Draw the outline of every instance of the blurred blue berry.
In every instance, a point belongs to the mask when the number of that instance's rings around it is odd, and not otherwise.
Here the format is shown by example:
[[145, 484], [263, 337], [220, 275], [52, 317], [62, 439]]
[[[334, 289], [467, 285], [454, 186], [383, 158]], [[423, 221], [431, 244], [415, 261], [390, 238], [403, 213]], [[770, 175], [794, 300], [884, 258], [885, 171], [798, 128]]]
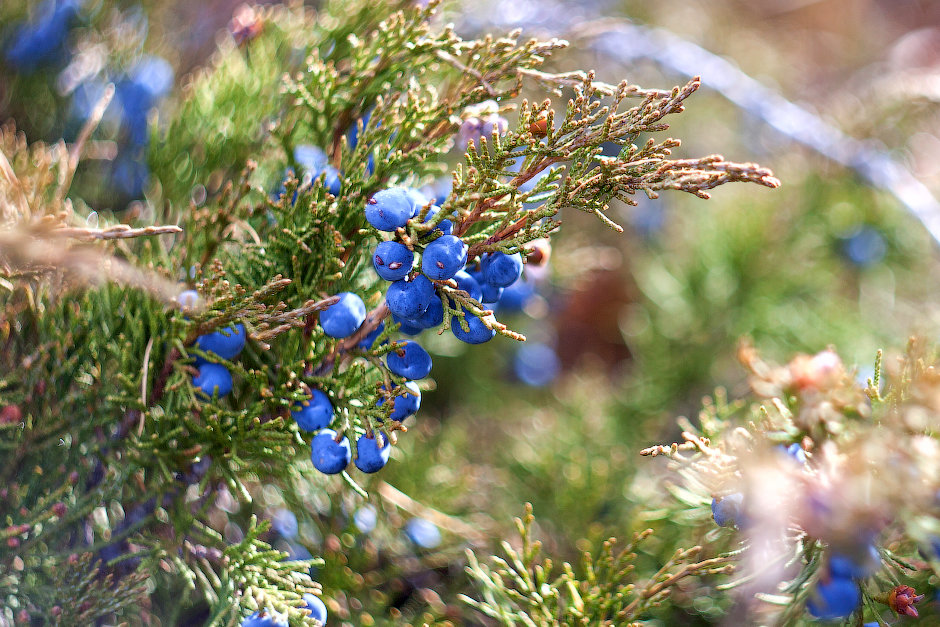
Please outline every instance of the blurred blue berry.
[[826, 620], [835, 620], [846, 617], [853, 613], [861, 602], [861, 595], [858, 585], [851, 579], [833, 576], [827, 581], [819, 581], [806, 606], [810, 614], [817, 619]]
[[280, 508], [274, 512], [271, 521], [272, 528], [279, 534], [285, 538], [290, 539], [296, 537], [298, 530], [298, 522], [295, 514], [289, 510], [284, 508]]
[[561, 364], [556, 351], [547, 345], [536, 343], [524, 343], [518, 350], [513, 361], [514, 372], [521, 382], [529, 386], [538, 387], [547, 385], [556, 379], [561, 369]]
[[358, 347], [365, 350], [370, 350], [373, 346], [376, 339], [385, 331], [385, 324], [383, 320], [377, 327], [368, 334], [358, 343]]
[[375, 529], [377, 521], [377, 512], [374, 506], [370, 504], [365, 504], [356, 510], [353, 516], [353, 520], [355, 525], [362, 533], [366, 534], [370, 533]]
[[441, 541], [440, 531], [437, 526], [425, 519], [421, 518], [412, 518], [406, 524], [404, 530], [407, 537], [417, 546], [427, 549], [432, 549], [437, 547]]
[[310, 618], [314, 619], [325, 625], [327, 618], [327, 609], [323, 601], [317, 596], [307, 593], [302, 597], [306, 604], [305, 608], [311, 611]]
[[867, 226], [862, 226], [842, 240], [842, 252], [849, 262], [860, 268], [869, 267], [881, 261], [885, 256], [887, 249], [884, 237], [877, 229]]
[[722, 497], [718, 497], [713, 499], [711, 506], [712, 513], [714, 521], [721, 527], [742, 526], [743, 517], [742, 513], [743, 497], [742, 493], [733, 493]]

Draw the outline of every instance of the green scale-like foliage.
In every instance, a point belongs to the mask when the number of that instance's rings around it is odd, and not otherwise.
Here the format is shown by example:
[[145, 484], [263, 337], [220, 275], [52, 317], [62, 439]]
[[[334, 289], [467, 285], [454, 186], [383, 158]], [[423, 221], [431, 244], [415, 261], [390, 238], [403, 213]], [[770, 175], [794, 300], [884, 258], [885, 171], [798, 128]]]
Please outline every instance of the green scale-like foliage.
[[[155, 177], [146, 202], [160, 226], [120, 224], [118, 217], [101, 215], [101, 228], [81, 224], [68, 194], [83, 145], [29, 146], [10, 131], [3, 136], [3, 222], [12, 224], [3, 241], [0, 400], [23, 416], [0, 424], [5, 496], [0, 505], [6, 543], [0, 549], [0, 597], [8, 607], [63, 621], [131, 613], [148, 590], [139, 583], [149, 578], [162, 598], [173, 598], [177, 609], [204, 602], [212, 624], [232, 624], [248, 613], [268, 608], [303, 623], [301, 594], [314, 591], [309, 560], [289, 563], [263, 539], [266, 526], [250, 514], [253, 495], [264, 481], [280, 485], [289, 503], [300, 503], [295, 486], [336, 487], [310, 469], [308, 439], [291, 420], [290, 409], [314, 388], [328, 393], [337, 412], [332, 427], [351, 438], [380, 429], [394, 443], [404, 427], [388, 419], [393, 404], [376, 402], [404, 380], [385, 369], [382, 357], [395, 348], [393, 323], [370, 351], [355, 344], [387, 316], [383, 283], [371, 270], [371, 249], [384, 237], [366, 223], [363, 210], [370, 195], [392, 185], [420, 186], [445, 171], [467, 108], [493, 99], [502, 111], [518, 110], [510, 130], [473, 141], [451, 175], [455, 186], [437, 220], [450, 216], [470, 248], [470, 262], [487, 252], [527, 252], [526, 245], [557, 230], [561, 209], [578, 208], [619, 229], [606, 214], [607, 202], [672, 189], [707, 197], [706, 190], [730, 181], [778, 185], [767, 169], [712, 158], [669, 160], [676, 139], [634, 144], [643, 135], [660, 132], [698, 86], [697, 80], [668, 92], [596, 83], [590, 73], [549, 74], [539, 68], [564, 42], [505, 37], [466, 41], [435, 22], [434, 6], [421, 10], [406, 3], [334, 2], [317, 15], [298, 7], [258, 10], [264, 27], [253, 40], [224, 43], [208, 68], [195, 74], [158, 128], [148, 156]], [[359, 293], [371, 311], [364, 325], [349, 339], [328, 338], [316, 317], [343, 290]], [[330, 195], [322, 177], [309, 182], [286, 173], [301, 145], [319, 145], [341, 175], [342, 191]], [[251, 338], [241, 356], [229, 362], [193, 347], [197, 336], [243, 322]], [[232, 373], [236, 387], [228, 398], [201, 399], [191, 384], [197, 358], [223, 363]], [[447, 327], [452, 316], [474, 315], [503, 335], [523, 340], [453, 284], [442, 283]], [[243, 537], [231, 538], [212, 515], [223, 492], [239, 503]], [[395, 235], [419, 252], [434, 237], [424, 211]], [[570, 98], [561, 112], [544, 103], [514, 102], [525, 82]], [[53, 606], [48, 590], [71, 577], [86, 595], [77, 606]], [[201, 305], [183, 310], [173, 298], [186, 287], [199, 289]], [[108, 576], [122, 580], [122, 610], [107, 589]], [[602, 143], [622, 145], [618, 157], [600, 157]], [[640, 612], [651, 597], [621, 610], [628, 617]], [[601, 590], [605, 613], [619, 603]], [[354, 478], [344, 473], [349, 490], [364, 494]], [[359, 141], [351, 148], [348, 134], [355, 126]], [[67, 176], [49, 177], [56, 167]]]

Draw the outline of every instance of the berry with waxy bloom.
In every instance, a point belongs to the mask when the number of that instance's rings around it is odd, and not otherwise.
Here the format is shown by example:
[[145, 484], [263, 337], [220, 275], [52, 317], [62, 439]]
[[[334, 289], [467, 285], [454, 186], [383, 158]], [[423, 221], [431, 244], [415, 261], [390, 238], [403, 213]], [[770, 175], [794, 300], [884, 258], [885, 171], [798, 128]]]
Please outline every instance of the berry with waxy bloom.
[[320, 390], [311, 390], [311, 398], [306, 401], [298, 402], [291, 414], [301, 430], [309, 432], [315, 431], [329, 426], [333, 419], [334, 409], [328, 396]]
[[741, 527], [743, 520], [743, 495], [740, 493], [734, 493], [721, 497], [714, 497], [711, 506], [713, 518], [718, 525], [722, 527], [728, 527], [732, 526]]
[[457, 315], [453, 316], [451, 323], [451, 329], [455, 337], [464, 342], [470, 344], [482, 344], [492, 339], [496, 335], [496, 331], [487, 327], [485, 323], [464, 308], [464, 318], [468, 326], [468, 330], [464, 330], [461, 324], [461, 320]]
[[213, 397], [216, 393], [219, 398], [226, 396], [232, 391], [233, 383], [231, 375], [224, 365], [213, 363], [204, 363], [198, 367], [198, 374], [193, 379], [193, 384], [197, 389], [208, 397]]
[[419, 274], [411, 280], [401, 280], [393, 282], [389, 287], [386, 293], [386, 302], [391, 312], [400, 318], [408, 320], [418, 318], [428, 308], [435, 293], [435, 287], [426, 276]]
[[389, 370], [395, 374], [413, 380], [425, 378], [430, 373], [432, 366], [432, 361], [430, 356], [424, 348], [416, 342], [407, 340], [400, 343], [397, 348], [387, 355], [386, 362]]
[[506, 287], [516, 282], [521, 276], [523, 265], [521, 255], [517, 253], [510, 255], [497, 251], [486, 256], [482, 261], [482, 272], [485, 282], [496, 287]]
[[338, 294], [339, 300], [325, 309], [320, 314], [320, 323], [325, 333], [333, 338], [344, 338], [350, 336], [362, 325], [366, 317], [366, 310], [365, 305], [359, 296], [350, 292], [343, 292]]
[[365, 213], [367, 221], [378, 230], [387, 231], [393, 231], [406, 225], [408, 220], [414, 215], [414, 201], [408, 191], [403, 188], [390, 188], [378, 192], [367, 202]]
[[207, 334], [199, 336], [195, 342], [198, 348], [208, 353], [213, 353], [224, 359], [230, 360], [238, 356], [243, 349], [246, 343], [246, 331], [244, 325], [238, 324]]
[[468, 247], [466, 243], [458, 237], [451, 235], [443, 235], [427, 245], [423, 253], [421, 269], [423, 273], [433, 280], [445, 280], [453, 277], [467, 264]]
[[372, 438], [363, 433], [357, 440], [357, 455], [355, 461], [356, 467], [361, 471], [367, 473], [374, 473], [380, 470], [387, 464], [390, 454], [390, 443], [386, 437], [380, 433], [374, 433]]
[[414, 253], [405, 245], [395, 241], [383, 241], [376, 248], [373, 254], [373, 266], [380, 277], [388, 281], [395, 281], [403, 279], [411, 272], [414, 261]]
[[[419, 410], [421, 402], [421, 392], [419, 387], [413, 381], [409, 381], [404, 384], [405, 392], [398, 396], [396, 396], [392, 399], [393, 409], [389, 419], [401, 422], [406, 418], [414, 414]], [[380, 406], [385, 403], [385, 398], [380, 398], [376, 404]]]
[[324, 603], [319, 597], [306, 592], [302, 597], [305, 602], [305, 609], [310, 610], [310, 618], [315, 619], [325, 626], [328, 613]]
[[343, 471], [351, 461], [351, 450], [348, 438], [344, 436], [338, 442], [336, 439], [337, 433], [330, 429], [324, 429], [311, 440], [311, 458], [315, 468], [325, 474], [337, 474]]

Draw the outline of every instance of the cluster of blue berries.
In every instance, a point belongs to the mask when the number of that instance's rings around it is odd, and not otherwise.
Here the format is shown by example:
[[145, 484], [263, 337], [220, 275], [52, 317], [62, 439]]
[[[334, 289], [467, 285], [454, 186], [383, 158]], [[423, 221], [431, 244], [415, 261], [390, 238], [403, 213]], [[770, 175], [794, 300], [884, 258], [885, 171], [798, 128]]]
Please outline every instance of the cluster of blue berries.
[[[243, 324], [239, 323], [198, 337], [195, 344], [201, 350], [227, 360], [235, 359], [242, 351], [246, 344], [246, 330]], [[200, 357], [196, 363], [198, 374], [193, 377], [193, 386], [208, 398], [216, 396], [220, 398], [229, 394], [233, 387], [233, 380], [228, 368], [221, 364], [207, 361]], [[188, 290], [179, 295], [178, 301], [185, 307], [193, 307], [198, 300], [197, 292]]]
[[[312, 390], [310, 398], [296, 405], [291, 414], [301, 430], [316, 433], [311, 441], [311, 458], [315, 468], [325, 474], [337, 474], [343, 471], [353, 459], [349, 439], [329, 428], [334, 416], [334, 408], [328, 395], [320, 390]], [[344, 292], [337, 295], [340, 299], [320, 313], [320, 324], [327, 336], [344, 339], [354, 334], [367, 318], [365, 305], [359, 296], [350, 292]], [[390, 454], [390, 443], [381, 433], [363, 434], [357, 439], [355, 465], [361, 472], [372, 473], [379, 471], [387, 464]], [[420, 392], [415, 388], [414, 412], [420, 403]], [[409, 403], [403, 401], [402, 408]]]
[[[458, 288], [487, 307], [499, 301], [503, 289], [517, 282], [522, 274], [522, 255], [497, 252], [483, 256], [478, 270], [467, 266], [468, 245], [453, 233], [453, 221], [444, 217], [426, 237], [431, 240], [424, 245], [420, 261], [420, 272], [415, 272], [416, 259], [414, 247], [396, 239], [381, 242], [373, 253], [373, 266], [380, 277], [391, 282], [386, 295], [386, 302], [394, 320], [399, 323], [401, 331], [408, 335], [417, 335], [426, 329], [438, 326], [444, 322], [444, 304], [438, 287], [441, 282], [453, 280]], [[429, 223], [441, 210], [439, 206], [431, 205], [418, 191], [402, 188], [391, 188], [375, 193], [366, 208], [366, 219], [378, 230], [393, 233], [404, 227], [427, 207], [423, 223]], [[451, 330], [459, 340], [472, 344], [485, 343], [495, 336], [495, 331], [464, 309], [465, 330], [458, 315], [451, 320]]]

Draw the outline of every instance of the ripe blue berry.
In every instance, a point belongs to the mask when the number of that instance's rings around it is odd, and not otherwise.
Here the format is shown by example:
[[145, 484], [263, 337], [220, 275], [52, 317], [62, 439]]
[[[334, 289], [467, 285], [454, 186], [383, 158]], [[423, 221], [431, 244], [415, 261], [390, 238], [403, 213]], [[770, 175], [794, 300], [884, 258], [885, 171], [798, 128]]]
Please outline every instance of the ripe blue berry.
[[376, 248], [373, 255], [373, 264], [378, 276], [388, 281], [395, 281], [403, 279], [411, 272], [414, 260], [414, 253], [407, 246], [395, 241], [382, 241]]
[[487, 304], [493, 304], [498, 302], [503, 294], [504, 288], [491, 285], [484, 280], [482, 271], [471, 272], [471, 276], [476, 280], [482, 291], [480, 302]]
[[[445, 218], [439, 222], [431, 232], [438, 231], [446, 235], [452, 234], [453, 228], [453, 222], [449, 219]], [[423, 223], [429, 223], [432, 219], [441, 209], [438, 205], [433, 205], [429, 210]]]
[[467, 292], [471, 299], [481, 301], [483, 295], [483, 291], [477, 279], [468, 272], [461, 270], [454, 275], [453, 277], [457, 284], [458, 289]]
[[330, 429], [324, 429], [311, 440], [311, 458], [315, 468], [325, 474], [338, 474], [346, 468], [351, 460], [351, 450], [348, 438], [344, 437], [337, 443], [336, 438], [336, 432]]
[[438, 326], [443, 323], [444, 315], [443, 303], [440, 297], [436, 294], [434, 294], [428, 307], [420, 317], [413, 321], [416, 325], [424, 329], [432, 328]]
[[311, 398], [305, 402], [297, 403], [291, 414], [301, 430], [309, 432], [316, 431], [329, 426], [333, 418], [334, 410], [328, 396], [320, 390], [312, 390]]
[[[390, 452], [390, 443], [387, 438], [380, 434], [376, 433], [371, 439], [364, 434], [357, 439], [357, 455], [355, 461], [356, 468], [365, 473], [374, 473], [382, 469], [388, 463]], [[379, 439], [382, 439], [382, 447], [379, 446]]]
[[358, 347], [365, 350], [369, 350], [374, 346], [375, 341], [382, 332], [384, 332], [385, 326], [384, 320], [372, 331], [368, 334], [358, 343]]
[[219, 398], [226, 396], [232, 391], [233, 383], [231, 375], [224, 365], [213, 363], [204, 363], [198, 367], [199, 374], [193, 378], [193, 385], [206, 395], [210, 397], [217, 393]]
[[827, 581], [820, 581], [805, 607], [813, 617], [823, 620], [835, 620], [852, 614], [860, 604], [861, 596], [858, 585], [851, 579], [833, 576]]
[[743, 503], [743, 495], [740, 493], [734, 493], [721, 497], [714, 498], [712, 502], [711, 507], [713, 518], [718, 525], [722, 527], [736, 526], [740, 527], [743, 521], [742, 509]]
[[489, 328], [478, 318], [464, 308], [465, 319], [468, 325], [468, 331], [464, 331], [459, 316], [453, 316], [451, 323], [451, 328], [454, 335], [460, 340], [466, 343], [473, 344], [481, 344], [490, 340], [496, 335], [496, 331]]
[[308, 593], [303, 595], [303, 599], [306, 603], [305, 608], [310, 611], [310, 618], [315, 619], [325, 626], [328, 613], [325, 605], [319, 597]]
[[441, 536], [438, 527], [426, 519], [420, 518], [413, 518], [406, 523], [404, 530], [407, 537], [415, 544], [420, 547], [428, 549], [432, 549], [438, 546], [441, 541]]
[[[393, 405], [393, 411], [391, 412], [390, 419], [400, 422], [409, 416], [413, 415], [419, 410], [421, 402], [421, 395], [420, 388], [413, 381], [409, 381], [404, 384], [405, 391], [402, 395], [394, 397], [392, 401]], [[384, 402], [385, 398], [380, 398], [377, 404], [380, 407]]]
[[499, 309], [507, 311], [518, 311], [524, 308], [532, 299], [535, 295], [535, 288], [533, 284], [527, 281], [519, 280], [504, 289], [497, 303]]
[[340, 300], [327, 308], [320, 313], [320, 323], [325, 333], [333, 338], [344, 338], [350, 336], [359, 328], [366, 318], [366, 308], [361, 298], [356, 294], [349, 292], [338, 293]]
[[418, 335], [423, 332], [424, 328], [417, 320], [404, 319], [397, 315], [393, 314], [392, 319], [399, 324], [399, 331], [405, 335], [414, 336]]
[[862, 268], [871, 266], [879, 262], [884, 258], [887, 248], [884, 238], [880, 232], [872, 227], [866, 226], [857, 229], [842, 241], [842, 253], [853, 265]]
[[387, 231], [393, 231], [399, 227], [403, 227], [412, 216], [414, 203], [407, 190], [400, 188], [390, 188], [376, 193], [368, 202], [365, 209], [366, 220], [378, 230]]
[[482, 262], [482, 271], [485, 282], [496, 287], [506, 287], [511, 285], [519, 279], [521, 275], [523, 266], [521, 255], [517, 253], [510, 255], [500, 252], [495, 252], [486, 256]]
[[400, 343], [398, 347], [387, 355], [386, 362], [389, 370], [396, 375], [413, 380], [422, 379], [430, 373], [432, 366], [431, 356], [416, 342], [407, 340]]
[[399, 317], [407, 320], [419, 317], [428, 307], [435, 293], [435, 288], [428, 278], [423, 275], [418, 275], [410, 281], [402, 280], [393, 282], [389, 287], [386, 294], [386, 301], [390, 311]]
[[240, 322], [236, 325], [211, 333], [199, 336], [196, 341], [196, 345], [203, 351], [213, 353], [224, 359], [230, 360], [236, 357], [244, 348], [246, 341], [246, 331], [244, 326]]
[[466, 265], [467, 260], [468, 246], [458, 237], [451, 235], [444, 235], [426, 245], [422, 258], [422, 272], [430, 278], [436, 280], [445, 280], [451, 278]]

